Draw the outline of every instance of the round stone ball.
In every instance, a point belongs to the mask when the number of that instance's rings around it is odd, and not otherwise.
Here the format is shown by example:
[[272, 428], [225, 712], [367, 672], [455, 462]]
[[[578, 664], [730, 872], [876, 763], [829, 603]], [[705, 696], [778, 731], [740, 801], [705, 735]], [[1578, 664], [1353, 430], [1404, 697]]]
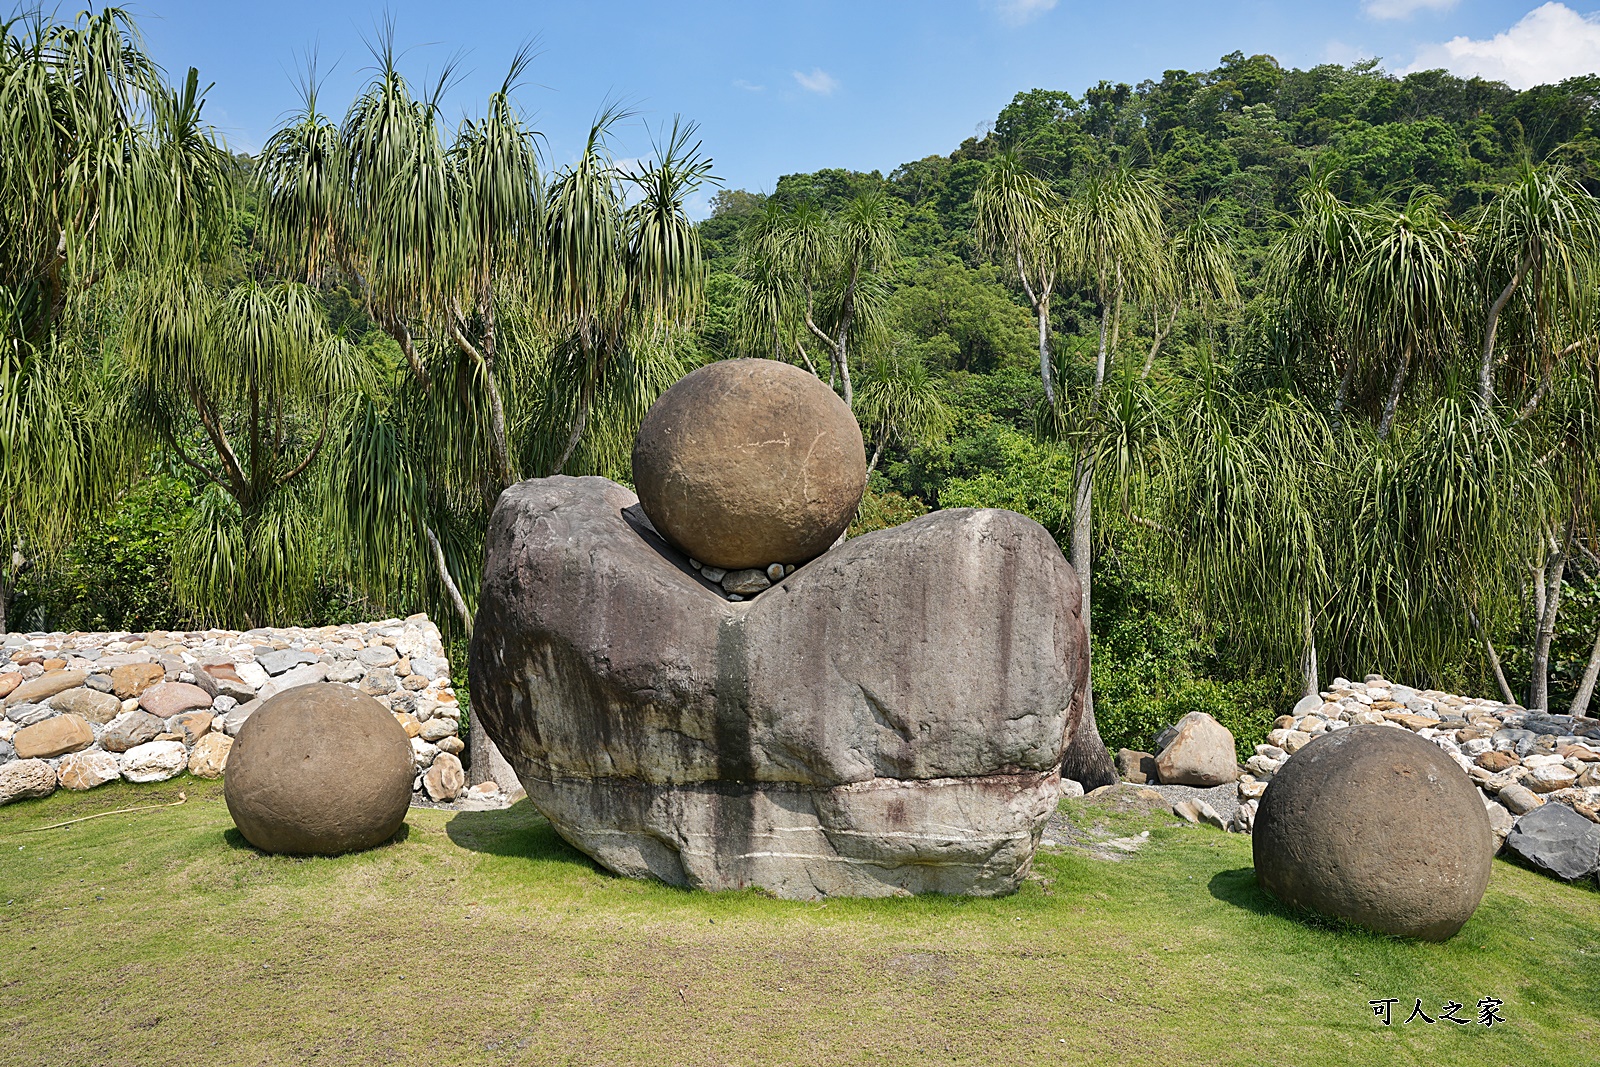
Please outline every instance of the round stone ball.
[[850, 410], [828, 385], [804, 369], [766, 358], [715, 362], [690, 373], [663, 393], [643, 419], [633, 451], [633, 473], [641, 505], [658, 531], [689, 556], [708, 565], [728, 570], [804, 563], [828, 550], [852, 520], [866, 486], [866, 461], [862, 435]]
[[1472, 781], [1438, 746], [1408, 730], [1374, 725], [1362, 725], [1326, 733], [1302, 747], [1271, 780], [1261, 800], [1253, 830], [1253, 859], [1259, 885], [1282, 902], [1388, 934], [1441, 942], [1457, 932], [1477, 908], [1488, 883], [1495, 846], [1486, 810]]
[[373, 698], [343, 684], [317, 683], [291, 688], [267, 700], [247, 718], [233, 742], [224, 777], [224, 797], [236, 827], [251, 844], [265, 852], [328, 855], [368, 849], [392, 837], [401, 826], [410, 803], [414, 769], [409, 738], [391, 712]]

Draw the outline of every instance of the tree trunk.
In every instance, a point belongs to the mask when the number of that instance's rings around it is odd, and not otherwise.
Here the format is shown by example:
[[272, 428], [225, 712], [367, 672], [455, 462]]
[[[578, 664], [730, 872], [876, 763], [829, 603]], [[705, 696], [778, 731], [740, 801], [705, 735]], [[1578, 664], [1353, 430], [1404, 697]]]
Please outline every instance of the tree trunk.
[[1485, 338], [1478, 371], [1477, 392], [1479, 399], [1487, 405], [1493, 398], [1493, 356], [1499, 318], [1506, 304], [1521, 281], [1528, 264], [1528, 259], [1525, 255], [1519, 259], [1518, 267], [1512, 278], [1492, 305], [1486, 323]]
[[576, 414], [572, 431], [562, 453], [548, 472], [549, 476], [559, 475], [575, 451], [586, 428], [592, 404], [593, 384], [591, 376], [587, 376], [580, 389], [579, 408]]
[[[1080, 583], [1080, 615], [1086, 638], [1086, 646], [1091, 664], [1093, 657], [1092, 621], [1092, 498], [1093, 470], [1080, 454], [1074, 498], [1073, 522], [1071, 534], [1071, 562]], [[1090, 780], [1106, 779], [1099, 784], [1109, 784], [1117, 779], [1108, 751], [1099, 735], [1095, 719], [1091, 671], [1086, 671], [1083, 692], [1083, 725], [1074, 741], [1070, 771], [1064, 762], [1063, 774], [1081, 782], [1087, 791], [1095, 787]]]
[[1474, 610], [1469, 609], [1469, 617], [1478, 631], [1485, 648], [1485, 652], [1504, 702], [1508, 704], [1516, 704], [1515, 699], [1504, 673], [1501, 662], [1486, 629]]
[[885, 447], [888, 433], [886, 426], [878, 436], [874, 451], [867, 468], [867, 475], [870, 477], [880, 460]]
[[1303, 649], [1301, 658], [1302, 684], [1303, 696], [1314, 696], [1320, 692], [1318, 657], [1314, 631], [1314, 620], [1309, 596], [1305, 601], [1304, 610]]
[[1398, 403], [1401, 398], [1413, 355], [1413, 348], [1408, 345], [1404, 352], [1399, 366], [1396, 371], [1378, 431], [1379, 440], [1386, 438], [1392, 428]]
[[1036, 302], [1036, 311], [1038, 323], [1038, 343], [1041, 379], [1047, 403], [1054, 406], [1056, 397], [1053, 379], [1053, 368], [1049, 343], [1049, 328], [1050, 298], [1046, 294]]
[[468, 634], [472, 632], [474, 620], [467, 604], [449, 570], [440, 542], [431, 528], [425, 525], [424, 532], [431, 549], [431, 554], [442, 583], [450, 596], [452, 604], [465, 627]]
[[[1586, 717], [1589, 703], [1600, 675], [1600, 633], [1597, 633], [1596, 640], [1578, 690], [1567, 714]], [[0, 620], [0, 632], [3, 632], [3, 620]]]
[[1566, 555], [1563, 547], [1552, 539], [1550, 555], [1546, 559], [1542, 576], [1545, 582], [1544, 594], [1540, 599], [1533, 655], [1532, 675], [1530, 679], [1528, 708], [1548, 712], [1549, 708], [1549, 660], [1559, 605]]

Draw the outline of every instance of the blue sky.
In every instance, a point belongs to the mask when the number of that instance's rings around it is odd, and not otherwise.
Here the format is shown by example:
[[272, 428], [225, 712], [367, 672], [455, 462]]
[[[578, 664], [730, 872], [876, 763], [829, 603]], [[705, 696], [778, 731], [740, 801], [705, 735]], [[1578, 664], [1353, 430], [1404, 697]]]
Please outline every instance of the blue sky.
[[521, 41], [536, 38], [542, 51], [517, 99], [548, 138], [549, 161], [559, 166], [575, 154], [596, 111], [609, 97], [634, 104], [640, 117], [620, 131], [613, 150], [622, 158], [650, 153], [650, 130], [680, 114], [696, 122], [727, 186], [769, 191], [780, 174], [834, 166], [887, 172], [899, 163], [950, 150], [987, 123], [1017, 91], [1038, 87], [1078, 92], [1102, 79], [1135, 83], [1170, 68], [1205, 69], [1231, 50], [1270, 53], [1292, 67], [1379, 55], [1390, 71], [1439, 66], [1500, 78], [1520, 87], [1600, 68], [1600, 14], [1583, 3], [1491, 2], [1487, 0], [1335, 0], [1331, 2], [1075, 2], [1071, 0], [925, 0], [918, 2], [795, 0], [785, 3], [513, 3], [490, 0], [356, 2], [144, 0], [130, 4], [156, 57], [175, 80], [192, 64], [214, 83], [206, 113], [237, 150], [254, 150], [297, 103], [295, 82], [309, 48], [317, 48], [324, 71], [323, 105], [340, 114], [369, 72], [368, 40], [387, 13], [406, 52], [403, 66], [419, 83], [459, 52], [463, 73], [448, 99], [448, 118], [479, 110]]

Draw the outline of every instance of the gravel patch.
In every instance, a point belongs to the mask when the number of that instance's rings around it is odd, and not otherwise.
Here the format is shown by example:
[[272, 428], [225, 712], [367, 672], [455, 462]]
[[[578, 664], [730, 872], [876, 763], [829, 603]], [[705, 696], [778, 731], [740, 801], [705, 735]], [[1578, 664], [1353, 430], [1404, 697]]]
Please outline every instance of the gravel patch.
[[1165, 785], [1153, 784], [1145, 786], [1160, 793], [1167, 799], [1169, 806], [1188, 799], [1202, 800], [1209, 804], [1226, 823], [1231, 821], [1239, 806], [1237, 784], [1231, 783], [1213, 787], [1198, 787], [1179, 785]]

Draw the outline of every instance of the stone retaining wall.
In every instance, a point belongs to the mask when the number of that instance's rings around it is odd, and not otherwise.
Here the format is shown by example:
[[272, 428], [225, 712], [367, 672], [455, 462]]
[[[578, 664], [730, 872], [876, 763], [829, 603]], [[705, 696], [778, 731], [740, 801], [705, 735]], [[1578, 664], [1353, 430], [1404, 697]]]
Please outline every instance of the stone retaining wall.
[[416, 768], [414, 800], [463, 806], [497, 806], [506, 802], [492, 782], [468, 791], [460, 757], [462, 719], [439, 630], [424, 614], [403, 619], [324, 627], [146, 633], [31, 633], [0, 636], [0, 803], [50, 794], [58, 787], [81, 790], [119, 779], [135, 782], [161, 782], [184, 772], [209, 779], [222, 776], [234, 735], [262, 701], [290, 687], [321, 681], [349, 684], [389, 707], [410, 737]]
[[1411, 730], [1442, 748], [1479, 788], [1497, 838], [1503, 841], [1524, 816], [1550, 803], [1563, 804], [1592, 822], [1600, 822], [1600, 720], [1534, 712], [1519, 706], [1394, 684], [1379, 675], [1368, 675], [1362, 683], [1336, 677], [1329, 690], [1302, 700], [1290, 714], [1279, 718], [1267, 740], [1245, 764], [1246, 773], [1239, 781], [1240, 808], [1230, 829], [1250, 830], [1259, 798], [1270, 780], [1291, 756], [1318, 734], [1356, 724], [1376, 724]]

